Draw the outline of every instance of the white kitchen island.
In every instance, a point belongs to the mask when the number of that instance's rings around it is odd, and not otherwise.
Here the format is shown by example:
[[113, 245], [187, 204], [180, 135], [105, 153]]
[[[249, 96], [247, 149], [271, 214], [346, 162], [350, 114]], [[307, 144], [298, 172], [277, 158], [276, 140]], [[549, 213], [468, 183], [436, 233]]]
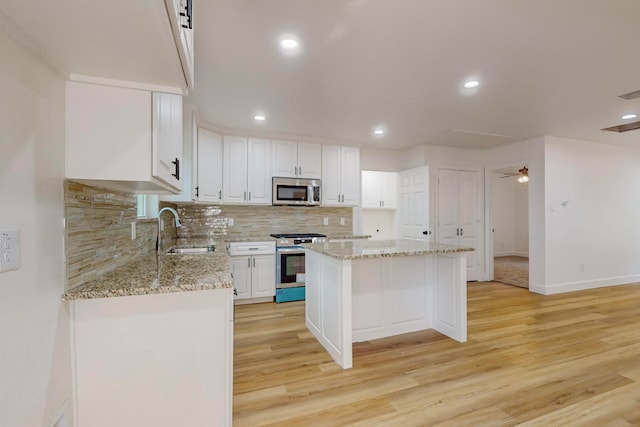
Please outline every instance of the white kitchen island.
[[465, 342], [467, 338], [466, 303], [466, 254], [471, 248], [409, 240], [393, 240], [389, 241], [360, 241], [317, 243], [306, 246], [306, 326], [342, 368], [352, 368], [352, 342], [359, 342], [432, 328], [460, 342]]

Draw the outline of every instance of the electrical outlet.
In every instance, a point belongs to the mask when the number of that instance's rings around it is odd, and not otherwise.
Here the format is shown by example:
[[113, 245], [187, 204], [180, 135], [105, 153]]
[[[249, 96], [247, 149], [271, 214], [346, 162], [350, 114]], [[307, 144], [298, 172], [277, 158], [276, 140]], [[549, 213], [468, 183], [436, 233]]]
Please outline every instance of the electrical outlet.
[[340, 225], [345, 225], [345, 219], [346, 218], [342, 217], [340, 219]]
[[234, 225], [234, 218], [227, 218], [227, 224], [229, 227], [233, 227]]
[[136, 227], [136, 221], [132, 221], [131, 224], [131, 240], [135, 240], [137, 236]]
[[0, 272], [11, 270], [18, 270], [20, 263], [20, 256], [19, 235], [19, 231], [0, 231]]
[[323, 221], [323, 225], [327, 226], [328, 224], [329, 226], [329, 220], [326, 216]]
[[585, 271], [585, 264], [583, 263], [582, 262], [579, 266], [579, 270], [581, 271]]

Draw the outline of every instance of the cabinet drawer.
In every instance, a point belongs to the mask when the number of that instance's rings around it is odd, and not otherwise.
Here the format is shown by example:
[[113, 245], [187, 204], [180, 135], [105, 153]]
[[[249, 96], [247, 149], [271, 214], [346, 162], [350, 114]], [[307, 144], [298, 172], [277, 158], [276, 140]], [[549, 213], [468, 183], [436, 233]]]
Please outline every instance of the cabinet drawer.
[[229, 243], [228, 252], [230, 256], [249, 255], [271, 254], [275, 254], [275, 240], [270, 242], [233, 242]]

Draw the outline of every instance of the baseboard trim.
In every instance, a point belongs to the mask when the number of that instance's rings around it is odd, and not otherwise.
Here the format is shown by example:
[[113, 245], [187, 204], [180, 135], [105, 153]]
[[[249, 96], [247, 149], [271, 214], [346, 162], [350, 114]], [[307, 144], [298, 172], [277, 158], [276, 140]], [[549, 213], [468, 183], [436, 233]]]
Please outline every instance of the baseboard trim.
[[640, 282], [640, 275], [631, 275], [627, 276], [622, 276], [591, 280], [553, 284], [544, 286], [539, 285], [535, 285], [531, 290], [537, 293], [541, 293], [545, 295], [549, 295], [597, 288], [630, 284]]

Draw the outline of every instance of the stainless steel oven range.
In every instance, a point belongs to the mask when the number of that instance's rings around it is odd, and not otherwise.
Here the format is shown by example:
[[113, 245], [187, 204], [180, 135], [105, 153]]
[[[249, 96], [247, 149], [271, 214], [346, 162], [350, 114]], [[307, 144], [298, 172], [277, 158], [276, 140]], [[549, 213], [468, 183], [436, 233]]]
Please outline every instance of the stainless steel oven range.
[[326, 240], [326, 235], [315, 233], [309, 233], [289, 234], [283, 233], [270, 235], [276, 239], [276, 302], [304, 300], [304, 295], [305, 251], [303, 244], [308, 243], [322, 242]]

